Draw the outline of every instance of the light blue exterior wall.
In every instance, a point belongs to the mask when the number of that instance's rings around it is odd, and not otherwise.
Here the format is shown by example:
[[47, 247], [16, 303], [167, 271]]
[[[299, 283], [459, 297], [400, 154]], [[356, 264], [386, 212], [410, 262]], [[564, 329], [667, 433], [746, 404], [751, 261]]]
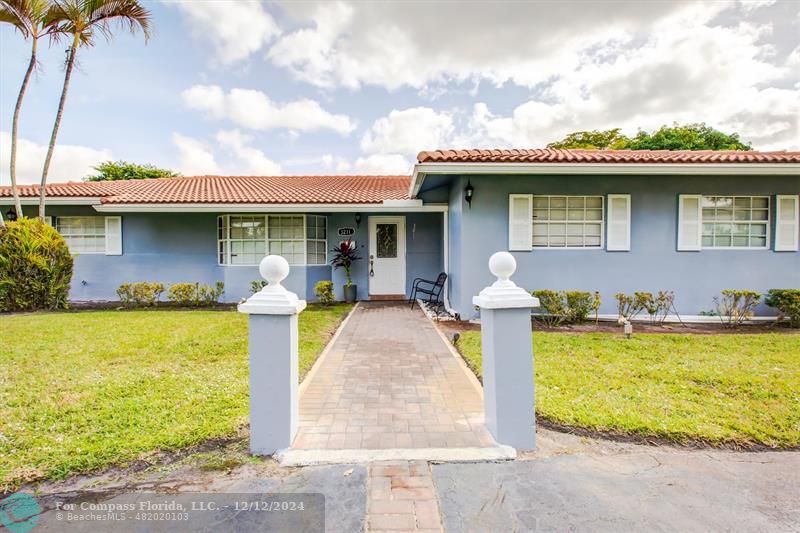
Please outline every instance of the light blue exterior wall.
[[[369, 267], [368, 263], [369, 249], [368, 233], [370, 216], [406, 216], [406, 294], [409, 294], [412, 281], [417, 277], [433, 280], [443, 269], [443, 213], [428, 213], [362, 213], [361, 223], [357, 226], [354, 219], [354, 213], [333, 213], [328, 218], [328, 244], [331, 249], [344, 238], [337, 236], [337, 230], [341, 227], [352, 227], [357, 231], [351, 238], [356, 242], [361, 260], [356, 263], [352, 270], [353, 281], [357, 286], [358, 299], [368, 299]], [[341, 299], [346, 278], [343, 269], [334, 269], [332, 275], [337, 299]]]
[[[449, 213], [362, 213], [359, 226], [353, 212], [317, 213], [328, 217], [328, 250], [341, 240], [336, 231], [342, 227], [352, 227], [361, 258], [353, 267], [353, 279], [358, 287], [358, 299], [367, 299], [369, 286], [368, 247], [369, 216], [406, 216], [406, 294], [415, 276], [431, 279], [444, 269], [444, 216], [448, 222], [448, 290], [450, 307], [465, 319], [475, 316], [472, 297], [493, 281], [486, 265], [491, 254], [508, 248], [508, 198], [511, 193], [569, 195], [631, 194], [631, 250], [623, 253], [603, 250], [536, 250], [529, 252], [513, 252], [519, 267], [513, 279], [526, 289], [586, 290], [602, 292], [602, 313], [616, 313], [615, 292], [673, 290], [681, 314], [694, 314], [714, 308], [713, 298], [726, 288], [752, 289], [763, 292], [771, 288], [800, 288], [800, 253], [765, 250], [706, 250], [695, 252], [677, 251], [678, 194], [741, 195], [770, 195], [771, 206], [770, 246], [774, 247], [774, 195], [779, 194], [800, 194], [800, 176], [766, 177], [693, 176], [595, 176], [473, 175], [468, 176], [429, 176], [419, 196], [426, 205], [441, 203], [449, 205]], [[123, 213], [123, 256], [87, 255], [76, 256], [71, 298], [75, 300], [117, 300], [116, 289], [121, 283], [137, 281], [225, 283], [224, 301], [235, 302], [250, 295], [250, 282], [260, 279], [257, 266], [218, 266], [216, 227], [218, 213]], [[285, 286], [302, 297], [313, 301], [315, 282], [332, 278], [337, 298], [341, 299], [345, 278], [343, 270], [332, 270], [330, 266], [293, 266]], [[50, 215], [100, 215], [89, 206], [51, 206]], [[469, 180], [475, 189], [472, 206], [465, 204], [463, 190]], [[758, 313], [772, 312], [763, 305]]]
[[[714, 308], [713, 297], [726, 288], [752, 289], [763, 292], [771, 288], [800, 288], [800, 253], [768, 250], [705, 250], [698, 252], [677, 251], [677, 215], [679, 194], [750, 195], [771, 195], [771, 234], [774, 238], [774, 194], [800, 194], [800, 176], [766, 177], [650, 176], [469, 176], [475, 190], [471, 208], [463, 200], [467, 177], [453, 176], [450, 182], [450, 261], [451, 269], [450, 304], [465, 319], [475, 315], [471, 298], [493, 280], [486, 263], [493, 252], [508, 249], [508, 225], [509, 193], [584, 195], [631, 194], [631, 250], [627, 252], [610, 252], [603, 250], [536, 250], [529, 252], [513, 252], [519, 266], [513, 280], [526, 289], [543, 289], [600, 291], [603, 299], [602, 313], [616, 313], [615, 292], [675, 290], [677, 310], [684, 314], [694, 314]], [[770, 313], [769, 307], [761, 306], [759, 313]]]
[[[217, 258], [217, 218], [221, 213], [122, 213], [123, 255], [77, 254], [69, 299], [76, 301], [118, 301], [116, 291], [120, 284], [139, 281], [159, 281], [167, 285], [180, 282], [196, 282], [213, 285], [217, 281], [225, 282], [225, 292], [222, 301], [237, 302], [251, 294], [250, 282], [261, 279], [257, 266], [219, 266]], [[442, 238], [442, 215], [438, 213], [406, 213], [407, 267], [407, 286], [415, 276], [434, 277], [443, 269]], [[330, 265], [294, 265], [283, 285], [302, 298], [315, 301], [314, 286], [318, 281], [334, 279], [337, 298], [341, 299], [345, 273], [341, 270], [333, 272]], [[362, 258], [353, 268], [353, 278], [358, 287], [358, 298], [368, 298], [368, 215], [398, 216], [390, 213], [364, 214], [355, 236]], [[356, 227], [353, 213], [316, 213], [328, 218], [328, 249], [332, 248], [338, 241], [337, 231], [339, 227]], [[52, 216], [104, 216], [88, 206], [50, 206], [47, 213]], [[4, 213], [9, 206], [2, 206]]]

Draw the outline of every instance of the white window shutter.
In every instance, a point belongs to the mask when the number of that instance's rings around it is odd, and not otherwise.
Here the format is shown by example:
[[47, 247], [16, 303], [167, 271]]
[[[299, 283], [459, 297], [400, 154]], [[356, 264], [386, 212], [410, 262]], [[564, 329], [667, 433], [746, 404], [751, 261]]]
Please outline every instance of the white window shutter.
[[699, 251], [702, 247], [702, 199], [701, 195], [679, 195], [678, 222], [678, 250], [685, 251]]
[[607, 240], [606, 249], [609, 251], [629, 251], [631, 246], [631, 196], [628, 194], [608, 194], [608, 219]]
[[105, 229], [106, 233], [105, 237], [106, 241], [106, 246], [105, 255], [122, 255], [122, 224], [120, 216], [107, 216], [105, 219]]
[[776, 195], [776, 224], [775, 251], [798, 251], [800, 243], [800, 196], [796, 195]]
[[45, 216], [45, 224], [51, 226], [51, 227], [55, 227], [55, 221], [53, 216]]
[[532, 251], [533, 225], [532, 194], [511, 194], [509, 197], [509, 251]]

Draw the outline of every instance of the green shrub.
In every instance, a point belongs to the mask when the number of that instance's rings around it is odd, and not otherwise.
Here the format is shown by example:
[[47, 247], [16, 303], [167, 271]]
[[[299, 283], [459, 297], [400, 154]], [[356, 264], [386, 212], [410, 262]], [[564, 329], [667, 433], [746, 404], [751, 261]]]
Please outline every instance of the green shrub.
[[757, 292], [748, 290], [741, 290], [727, 289], [720, 292], [722, 297], [715, 297], [714, 300], [718, 314], [725, 325], [729, 327], [737, 327], [754, 314], [754, 310], [761, 298], [761, 294]]
[[68, 307], [68, 297], [73, 269], [73, 259], [63, 238], [54, 228], [43, 223], [38, 219], [22, 218], [13, 222], [7, 222], [5, 227], [0, 228], [0, 311], [13, 311], [47, 309], [63, 309]]
[[153, 282], [137, 282], [122, 284], [116, 291], [119, 298], [122, 303], [129, 306], [152, 306], [156, 305], [165, 289], [163, 283]]
[[[673, 305], [674, 299], [674, 293], [671, 291], [659, 291], [655, 296], [650, 292], [645, 292], [635, 292], [633, 298], [628, 297], [620, 293], [626, 306], [625, 311], [629, 313], [633, 311], [634, 315], [643, 310], [647, 312], [652, 325], [662, 325]], [[621, 311], [619, 316], [623, 316]]]
[[224, 292], [224, 282], [218, 282], [213, 286], [197, 283], [184, 282], [172, 284], [169, 289], [167, 297], [170, 301], [179, 305], [187, 306], [215, 305]]
[[539, 299], [541, 314], [537, 313], [535, 318], [552, 327], [557, 326], [566, 321], [567, 313], [566, 300], [563, 292], [549, 290], [540, 290], [536, 291], [532, 291], [532, 295]]
[[800, 289], [770, 289], [765, 300], [766, 305], [775, 308], [779, 311], [779, 320], [788, 319], [791, 327], [800, 327]]
[[580, 323], [585, 321], [593, 308], [593, 297], [592, 293], [583, 291], [566, 291], [567, 318], [567, 322], [572, 323]]
[[262, 289], [267, 285], [267, 281], [263, 280], [255, 280], [250, 283], [251, 290], [251, 294], [254, 294], [258, 292]]
[[315, 286], [314, 291], [320, 303], [327, 305], [331, 304], [335, 300], [333, 282], [329, 280], [324, 280], [316, 283]]
[[540, 308], [544, 313], [535, 315], [537, 319], [550, 326], [557, 326], [563, 323], [579, 323], [586, 320], [590, 312], [599, 310], [600, 296], [597, 292], [593, 294], [585, 291], [565, 291], [539, 290], [531, 293], [540, 300]]
[[198, 302], [202, 305], [213, 305], [219, 302], [219, 300], [224, 293], [224, 282], [218, 281], [213, 287], [205, 284], [198, 285]]
[[635, 292], [633, 296], [622, 293], [616, 293], [615, 298], [618, 303], [618, 315], [620, 321], [629, 321], [646, 308], [648, 296], [652, 300], [652, 294], [645, 292]]

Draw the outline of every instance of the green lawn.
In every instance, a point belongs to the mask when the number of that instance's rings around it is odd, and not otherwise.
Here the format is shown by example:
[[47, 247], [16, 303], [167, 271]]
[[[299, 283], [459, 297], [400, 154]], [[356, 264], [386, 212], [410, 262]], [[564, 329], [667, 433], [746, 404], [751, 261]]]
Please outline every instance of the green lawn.
[[[247, 317], [234, 311], [200, 311], [147, 310], [141, 311], [96, 311], [30, 314], [0, 317], [0, 493], [29, 480], [58, 478], [136, 459], [154, 451], [178, 449], [210, 439], [237, 436], [248, 419]], [[305, 375], [351, 306], [344, 304], [327, 307], [311, 306], [300, 315], [300, 375]]]
[[[800, 446], [800, 335], [786, 334], [698, 335], [664, 334], [636, 334], [630, 341], [617, 334], [599, 333], [574, 334], [568, 333], [536, 332], [533, 336], [535, 360], [537, 415], [555, 423], [590, 429], [669, 439], [678, 442], [700, 441], [717, 445], [763, 445], [779, 448]], [[480, 332], [462, 332], [458, 346], [468, 364], [480, 378], [481, 360]]]

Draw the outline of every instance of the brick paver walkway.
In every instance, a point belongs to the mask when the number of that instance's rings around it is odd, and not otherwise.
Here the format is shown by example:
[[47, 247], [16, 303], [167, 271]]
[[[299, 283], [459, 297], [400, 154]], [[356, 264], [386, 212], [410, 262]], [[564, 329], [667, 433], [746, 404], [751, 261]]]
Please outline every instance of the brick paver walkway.
[[293, 449], [364, 449], [488, 447], [497, 446], [484, 425], [482, 398], [462, 366], [422, 312], [402, 304], [361, 303], [355, 310], [327, 355], [304, 387], [300, 400], [300, 426]]
[[408, 531], [438, 533], [443, 532], [439, 507], [434, 488], [430, 465], [425, 461], [408, 461], [373, 463], [369, 467], [367, 514], [366, 526], [368, 532], [375, 533], [383, 531]]

